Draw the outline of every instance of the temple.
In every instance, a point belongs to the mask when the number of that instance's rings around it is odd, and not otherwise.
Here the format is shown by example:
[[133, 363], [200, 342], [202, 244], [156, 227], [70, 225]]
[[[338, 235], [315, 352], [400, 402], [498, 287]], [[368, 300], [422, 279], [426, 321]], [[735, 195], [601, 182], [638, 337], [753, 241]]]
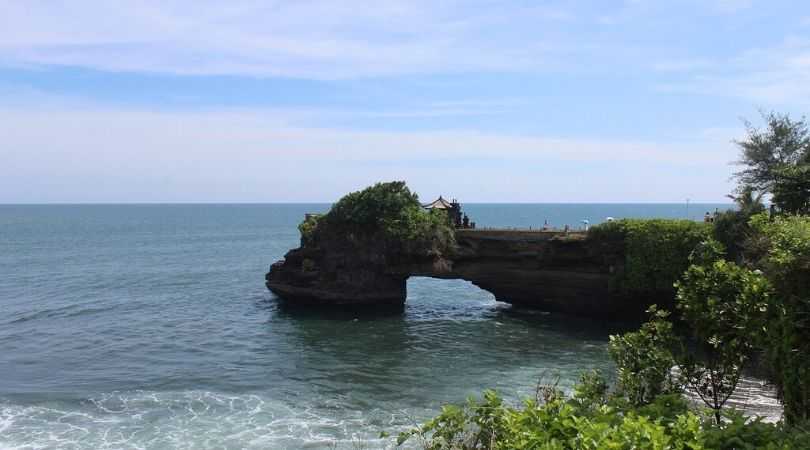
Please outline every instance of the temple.
[[462, 214], [460, 203], [455, 199], [451, 202], [449, 202], [440, 195], [437, 199], [432, 202], [421, 205], [426, 209], [430, 210], [435, 209], [446, 211], [451, 224], [456, 228], [475, 228], [475, 223], [470, 221], [466, 214]]

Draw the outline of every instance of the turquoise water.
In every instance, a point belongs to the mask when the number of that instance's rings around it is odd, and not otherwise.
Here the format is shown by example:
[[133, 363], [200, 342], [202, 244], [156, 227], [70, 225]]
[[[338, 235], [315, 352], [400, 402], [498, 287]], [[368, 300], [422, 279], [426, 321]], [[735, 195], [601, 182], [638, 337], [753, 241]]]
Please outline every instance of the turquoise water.
[[[120, 449], [125, 448], [328, 448], [383, 447], [387, 443], [376, 438], [380, 431], [398, 432], [436, 413], [442, 403], [458, 402], [491, 386], [513, 400], [532, 393], [539, 378], [559, 377], [563, 386], [569, 385], [583, 368], [611, 367], [604, 350], [608, 335], [624, 326], [514, 309], [464, 281], [410, 279], [405, 312], [380, 316], [292, 311], [284, 310], [262, 284], [267, 267], [298, 243], [297, 224], [306, 212], [324, 211], [328, 205], [68, 205], [62, 206], [0, 206], [0, 448]], [[606, 217], [683, 217], [686, 205], [639, 204], [635, 205], [466, 205], [466, 210], [480, 226], [529, 226], [577, 224], [585, 218], [595, 223]], [[690, 205], [694, 219], [723, 205]]]

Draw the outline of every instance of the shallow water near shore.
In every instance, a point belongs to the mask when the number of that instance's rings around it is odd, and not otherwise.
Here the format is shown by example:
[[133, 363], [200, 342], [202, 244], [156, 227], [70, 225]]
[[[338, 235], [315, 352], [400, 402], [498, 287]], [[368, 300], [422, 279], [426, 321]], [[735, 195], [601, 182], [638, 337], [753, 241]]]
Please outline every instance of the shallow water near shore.
[[[306, 212], [324, 211], [328, 205], [66, 205], [62, 206], [0, 206], [0, 444], [0, 448], [326, 448], [381, 447], [380, 431], [397, 432], [436, 414], [442, 403], [457, 403], [490, 387], [514, 401], [533, 392], [538, 379], [558, 377], [563, 388], [570, 385], [584, 368], [611, 368], [605, 349], [608, 335], [626, 329], [628, 324], [581, 319], [512, 308], [465, 281], [410, 279], [404, 311], [377, 313], [290, 310], [282, 307], [262, 283], [268, 266], [298, 244], [297, 224]], [[682, 217], [685, 205], [468, 205], [466, 209], [479, 226], [508, 226], [577, 225], [583, 218], [595, 223], [606, 217]], [[696, 218], [723, 205], [692, 205], [691, 214]]]

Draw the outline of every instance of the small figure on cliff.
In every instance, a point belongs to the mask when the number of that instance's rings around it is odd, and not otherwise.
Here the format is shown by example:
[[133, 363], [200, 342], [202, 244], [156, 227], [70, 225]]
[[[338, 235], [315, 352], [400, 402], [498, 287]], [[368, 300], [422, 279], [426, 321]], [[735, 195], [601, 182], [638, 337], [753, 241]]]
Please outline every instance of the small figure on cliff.
[[468, 217], [465, 212], [463, 215], [462, 224], [464, 229], [470, 228], [470, 222]]
[[546, 221], [545, 219], [543, 227], [543, 231], [548, 231], [549, 227], [547, 219]]

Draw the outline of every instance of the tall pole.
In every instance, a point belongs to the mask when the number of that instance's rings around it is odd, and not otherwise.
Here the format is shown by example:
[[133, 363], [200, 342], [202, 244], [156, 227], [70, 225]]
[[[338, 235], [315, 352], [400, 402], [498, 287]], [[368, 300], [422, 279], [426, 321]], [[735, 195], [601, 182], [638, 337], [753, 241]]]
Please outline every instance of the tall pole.
[[688, 197], [686, 200], [686, 219], [689, 220], [689, 204], [690, 200]]

